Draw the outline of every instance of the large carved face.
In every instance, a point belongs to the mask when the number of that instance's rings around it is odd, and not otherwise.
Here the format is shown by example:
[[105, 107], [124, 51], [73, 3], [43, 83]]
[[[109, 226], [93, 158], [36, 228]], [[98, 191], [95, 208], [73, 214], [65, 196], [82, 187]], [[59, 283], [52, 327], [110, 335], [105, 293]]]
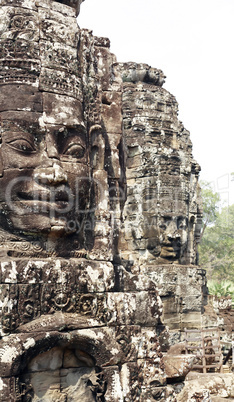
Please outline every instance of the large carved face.
[[[62, 125], [60, 119], [57, 125], [55, 120], [50, 124], [41, 124], [40, 119], [32, 119], [30, 112], [26, 119], [23, 111], [21, 120], [19, 112], [16, 118], [2, 120], [2, 136], [1, 153], [2, 175], [0, 179], [0, 198], [3, 221], [7, 229], [20, 231], [22, 233], [45, 233], [57, 236], [62, 236], [76, 231], [79, 226], [87, 205], [89, 187], [88, 182], [89, 175], [87, 135], [84, 123], [81, 117], [73, 124], [67, 124], [66, 119]], [[73, 110], [76, 115], [78, 110]]]
[[188, 239], [188, 224], [186, 216], [178, 216], [178, 217], [168, 214], [157, 219], [157, 223], [150, 228], [150, 233], [145, 232], [146, 237], [148, 237], [147, 248], [151, 254], [157, 257], [161, 260], [165, 260], [169, 262], [180, 262], [186, 248]]

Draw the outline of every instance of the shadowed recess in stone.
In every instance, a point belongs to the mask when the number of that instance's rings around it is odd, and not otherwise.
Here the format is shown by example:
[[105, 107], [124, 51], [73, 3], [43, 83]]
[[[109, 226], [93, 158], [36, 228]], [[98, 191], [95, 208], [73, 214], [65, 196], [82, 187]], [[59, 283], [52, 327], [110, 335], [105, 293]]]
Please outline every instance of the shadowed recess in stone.
[[97, 377], [95, 372], [93, 359], [87, 354], [77, 349], [72, 349], [66, 348], [56, 347], [35, 357], [28, 365], [26, 370], [26, 374], [21, 376], [21, 382], [31, 383], [27, 386], [32, 388], [28, 391], [32, 396], [32, 401], [42, 401], [47, 402], [67, 400], [79, 400], [79, 398], [87, 402], [95, 400], [91, 388], [92, 381], [97, 383]]

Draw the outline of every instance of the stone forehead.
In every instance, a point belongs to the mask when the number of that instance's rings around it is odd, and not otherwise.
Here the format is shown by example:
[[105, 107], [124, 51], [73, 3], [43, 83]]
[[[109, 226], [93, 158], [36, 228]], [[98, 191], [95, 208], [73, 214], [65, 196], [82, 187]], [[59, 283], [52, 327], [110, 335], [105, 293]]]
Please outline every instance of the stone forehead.
[[[28, 99], [26, 95], [23, 94], [23, 88], [21, 88], [22, 92], [22, 99], [16, 98], [9, 99], [0, 94], [0, 115], [2, 122], [7, 121], [19, 121], [27, 122], [29, 125], [33, 123], [39, 123], [40, 128], [45, 128], [48, 126], [66, 126], [70, 127], [79, 126], [86, 127], [85, 121], [83, 115], [83, 107], [80, 101], [71, 97], [44, 92], [40, 94], [41, 102], [41, 106], [39, 112], [37, 109], [37, 104], [35, 103], [35, 99]], [[4, 104], [7, 105], [8, 111], [4, 111]], [[15, 86], [10, 86], [13, 91]]]

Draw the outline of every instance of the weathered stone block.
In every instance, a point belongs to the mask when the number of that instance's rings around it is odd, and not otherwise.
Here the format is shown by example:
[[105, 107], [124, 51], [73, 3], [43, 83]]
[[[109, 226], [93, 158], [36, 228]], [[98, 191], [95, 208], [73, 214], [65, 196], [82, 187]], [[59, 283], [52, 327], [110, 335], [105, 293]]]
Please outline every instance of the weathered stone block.
[[[74, 126], [75, 125], [79, 125], [83, 122], [81, 121], [82, 111], [82, 105], [80, 100], [76, 100], [70, 97], [57, 94], [43, 92], [43, 103], [44, 107], [43, 122], [50, 124], [62, 124], [66, 121], [66, 125]], [[74, 116], [74, 111], [75, 109], [77, 112]]]
[[120, 134], [122, 131], [122, 123], [121, 102], [121, 93], [115, 92], [115, 93], [107, 91], [103, 93], [102, 106], [102, 108], [103, 118], [105, 126], [107, 132], [113, 134]]
[[[1, 87], [0, 102], [0, 112], [3, 112], [7, 110], [23, 110], [27, 109], [28, 111], [37, 112], [42, 112], [42, 97], [41, 93], [39, 93], [35, 87], [27, 85], [16, 85], [12, 84], [9, 89], [9, 85]], [[14, 93], [14, 97], [8, 96], [9, 90]]]
[[181, 316], [181, 330], [184, 330], [185, 328], [190, 329], [198, 329], [202, 327], [201, 316], [201, 312], [188, 312], [187, 314], [183, 313]]
[[76, 21], [76, 19], [68, 16], [64, 17], [60, 12], [54, 11], [50, 9], [39, 8], [38, 13], [39, 11], [40, 27], [40, 35], [43, 40], [58, 42], [66, 44], [70, 44], [71, 46], [76, 47], [78, 43], [78, 27]]
[[0, 35], [2, 39], [23, 39], [37, 42], [39, 39], [39, 21], [38, 14], [30, 9], [26, 9], [22, 7], [17, 7], [17, 13], [15, 13], [15, 8], [12, 6], [4, 6], [6, 7], [1, 7], [0, 12]]

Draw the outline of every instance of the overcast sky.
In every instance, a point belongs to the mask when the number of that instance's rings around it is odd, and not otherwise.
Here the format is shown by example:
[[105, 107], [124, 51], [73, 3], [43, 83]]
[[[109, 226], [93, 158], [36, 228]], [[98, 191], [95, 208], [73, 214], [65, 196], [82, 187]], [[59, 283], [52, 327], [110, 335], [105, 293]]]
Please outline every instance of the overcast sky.
[[234, 204], [234, 181], [231, 181], [231, 172], [234, 172], [234, 130], [233, 126], [234, 106], [234, 57], [233, 53], [234, 27], [234, 0], [86, 0], [81, 6], [81, 10], [78, 20], [80, 27], [93, 30], [94, 35], [101, 36], [107, 36], [111, 41], [111, 50], [117, 57], [117, 61], [128, 61], [143, 62], [157, 68], [162, 69], [167, 77], [164, 87], [176, 96], [179, 106], [179, 118], [190, 132], [193, 145], [193, 155], [202, 167], [201, 178], [212, 182], [216, 191], [220, 192], [222, 199]]

